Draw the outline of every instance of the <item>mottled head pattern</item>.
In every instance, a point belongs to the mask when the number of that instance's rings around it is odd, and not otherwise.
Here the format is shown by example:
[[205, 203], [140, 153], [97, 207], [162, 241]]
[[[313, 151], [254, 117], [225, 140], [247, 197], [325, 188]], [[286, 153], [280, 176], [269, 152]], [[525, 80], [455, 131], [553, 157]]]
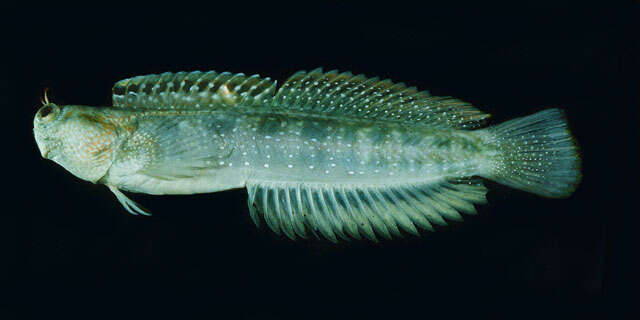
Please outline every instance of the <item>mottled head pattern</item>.
[[34, 116], [34, 135], [39, 149], [43, 157], [54, 161], [78, 177], [88, 181], [95, 182], [105, 175], [111, 164], [117, 135], [114, 124], [112, 124], [94, 108], [83, 106], [58, 106], [47, 101]]

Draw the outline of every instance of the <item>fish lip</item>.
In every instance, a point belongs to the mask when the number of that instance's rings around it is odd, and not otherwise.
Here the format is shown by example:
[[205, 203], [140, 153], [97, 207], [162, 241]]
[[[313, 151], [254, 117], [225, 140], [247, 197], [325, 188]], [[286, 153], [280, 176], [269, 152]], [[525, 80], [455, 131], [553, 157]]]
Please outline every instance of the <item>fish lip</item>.
[[42, 151], [41, 149], [41, 154], [43, 158], [47, 158], [48, 153], [49, 155], [50, 150], [48, 150]]

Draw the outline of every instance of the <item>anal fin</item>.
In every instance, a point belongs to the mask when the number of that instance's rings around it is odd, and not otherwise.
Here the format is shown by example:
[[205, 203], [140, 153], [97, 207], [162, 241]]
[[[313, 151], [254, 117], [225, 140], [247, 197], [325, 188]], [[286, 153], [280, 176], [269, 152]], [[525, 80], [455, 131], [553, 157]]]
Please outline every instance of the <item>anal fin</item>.
[[460, 221], [462, 217], [459, 212], [475, 214], [474, 203], [484, 203], [486, 189], [480, 182], [466, 183], [454, 181], [422, 184], [374, 185], [331, 185], [315, 183], [265, 182], [249, 181], [247, 185], [249, 196], [248, 200], [252, 218], [258, 226], [261, 214], [268, 225], [277, 234], [283, 233], [294, 241], [297, 237], [306, 238], [308, 233], [319, 235], [332, 241], [366, 238], [376, 242], [379, 236], [386, 238], [401, 237], [405, 233], [419, 235], [419, 229], [434, 231], [432, 224], [447, 225], [447, 220]]

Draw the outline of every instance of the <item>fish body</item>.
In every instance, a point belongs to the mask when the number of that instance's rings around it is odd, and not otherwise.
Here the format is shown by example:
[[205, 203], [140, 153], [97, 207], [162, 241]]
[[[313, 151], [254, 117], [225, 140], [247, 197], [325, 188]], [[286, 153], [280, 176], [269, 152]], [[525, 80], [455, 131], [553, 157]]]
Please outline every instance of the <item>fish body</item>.
[[[400, 84], [343, 73], [315, 71], [295, 73], [276, 93], [276, 84], [269, 79], [252, 76], [196, 72], [143, 76], [119, 81], [114, 88], [114, 107], [65, 106], [45, 105], [34, 119], [34, 133], [42, 154], [57, 162], [82, 179], [107, 185], [129, 212], [145, 214], [145, 210], [125, 196], [120, 190], [152, 194], [182, 194], [205, 193], [244, 187], [248, 188], [251, 216], [257, 224], [261, 214], [271, 229], [293, 239], [314, 234], [333, 240], [401, 236], [403, 231], [416, 234], [418, 228], [432, 230], [432, 224], [446, 224], [446, 220], [461, 220], [459, 212], [474, 213], [474, 203], [484, 203], [486, 190], [478, 176], [549, 197], [564, 197], [573, 192], [580, 178], [579, 163], [575, 145], [559, 110], [554, 109], [479, 130], [488, 116], [470, 105], [455, 99], [435, 97]], [[43, 115], [54, 117], [46, 122]]]
[[[126, 111], [121, 115], [111, 115], [114, 125], [122, 129], [112, 166], [101, 180], [105, 183], [115, 185], [124, 190], [154, 194], [186, 194], [212, 192], [245, 186], [247, 180], [326, 183], [346, 183], [389, 184], [395, 183], [434, 181], [458, 177], [470, 176], [481, 173], [491, 146], [470, 131], [428, 129], [407, 130], [398, 124], [356, 120], [326, 119], [307, 115], [249, 114], [234, 112], [167, 112], [159, 111], [137, 112]], [[191, 159], [181, 159], [187, 155]], [[159, 122], [162, 129], [157, 128]]]

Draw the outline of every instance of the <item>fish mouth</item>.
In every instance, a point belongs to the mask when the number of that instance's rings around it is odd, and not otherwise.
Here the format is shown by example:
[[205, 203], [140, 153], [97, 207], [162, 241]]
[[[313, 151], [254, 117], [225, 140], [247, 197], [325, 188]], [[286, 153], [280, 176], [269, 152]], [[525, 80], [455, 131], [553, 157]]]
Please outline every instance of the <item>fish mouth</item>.
[[40, 153], [43, 158], [47, 158], [47, 157], [50, 152], [51, 148], [48, 147], [46, 142], [41, 139], [40, 140], [37, 134], [36, 135], [36, 144]]

